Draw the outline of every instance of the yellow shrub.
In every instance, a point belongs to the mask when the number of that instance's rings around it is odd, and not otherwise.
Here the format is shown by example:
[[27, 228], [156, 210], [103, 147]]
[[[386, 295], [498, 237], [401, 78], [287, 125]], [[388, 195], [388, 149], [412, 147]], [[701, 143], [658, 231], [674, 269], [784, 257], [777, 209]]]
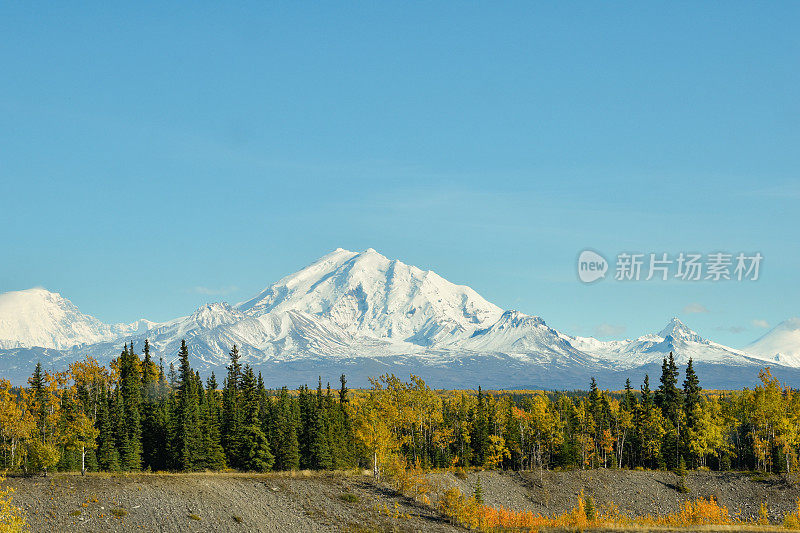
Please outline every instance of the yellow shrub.
[[787, 513], [784, 518], [783, 523], [784, 527], [791, 529], [800, 529], [800, 499], [797, 502], [797, 509], [793, 512]]
[[[12, 496], [14, 489], [7, 487], [4, 489], [0, 490], [0, 532], [5, 533], [15, 533], [28, 531], [28, 527], [24, 513], [21, 509], [12, 504]], [[4, 481], [4, 477], [0, 477], [0, 484]]]

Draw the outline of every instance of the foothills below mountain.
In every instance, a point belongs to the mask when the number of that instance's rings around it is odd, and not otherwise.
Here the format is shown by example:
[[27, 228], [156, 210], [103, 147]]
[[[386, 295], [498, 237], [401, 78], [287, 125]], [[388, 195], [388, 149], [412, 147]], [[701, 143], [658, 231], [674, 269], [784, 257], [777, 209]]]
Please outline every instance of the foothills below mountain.
[[705, 388], [742, 387], [756, 382], [759, 368], [769, 365], [775, 375], [794, 384], [800, 383], [800, 318], [789, 319], [741, 351], [704, 339], [674, 317], [662, 331], [632, 340], [607, 341], [566, 335], [548, 327], [542, 318], [499, 308], [467, 286], [455, 285], [434, 273], [387, 258], [372, 249], [359, 253], [337, 249], [305, 268], [276, 282], [254, 297], [236, 305], [212, 302], [197, 309], [193, 314], [162, 323], [140, 320], [134, 323], [109, 325], [79, 311], [77, 307], [59, 294], [39, 288], [0, 294], [0, 376], [22, 384], [38, 360], [50, 370], [64, 370], [70, 362], [92, 355], [104, 364], [118, 355], [126, 341], [140, 350], [146, 338], [167, 367], [175, 358], [182, 338], [188, 342], [193, 366], [206, 373], [223, 371], [231, 347], [238, 344], [243, 361], [262, 373], [269, 386], [313, 384], [319, 376], [334, 382], [342, 372], [354, 386], [366, 385], [368, 377], [390, 372], [400, 375], [418, 374], [434, 387], [542, 388], [553, 389], [585, 388], [591, 375], [607, 386], [620, 387], [629, 376], [635, 384], [647, 373], [657, 376], [662, 359], [671, 351], [680, 365], [692, 358]]

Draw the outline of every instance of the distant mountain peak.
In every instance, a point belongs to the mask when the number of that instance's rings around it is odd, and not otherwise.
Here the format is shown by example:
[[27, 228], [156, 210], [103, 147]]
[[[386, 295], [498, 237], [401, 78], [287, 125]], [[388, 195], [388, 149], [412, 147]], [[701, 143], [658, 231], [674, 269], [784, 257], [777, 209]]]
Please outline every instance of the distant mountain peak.
[[22, 348], [37, 347], [57, 349], [64, 349], [83, 344], [91, 344], [111, 340], [136, 331], [147, 324], [146, 320], [130, 324], [107, 325], [93, 316], [84, 314], [69, 300], [59, 294], [40, 287], [0, 294], [0, 348]]
[[766, 360], [774, 361], [792, 366], [800, 366], [800, 317], [792, 317], [780, 323], [760, 338], [744, 348], [748, 352]]
[[668, 322], [667, 326], [658, 333], [659, 336], [665, 338], [670, 337], [675, 340], [680, 341], [707, 342], [706, 340], [688, 327], [680, 320], [676, 317], [674, 317]]

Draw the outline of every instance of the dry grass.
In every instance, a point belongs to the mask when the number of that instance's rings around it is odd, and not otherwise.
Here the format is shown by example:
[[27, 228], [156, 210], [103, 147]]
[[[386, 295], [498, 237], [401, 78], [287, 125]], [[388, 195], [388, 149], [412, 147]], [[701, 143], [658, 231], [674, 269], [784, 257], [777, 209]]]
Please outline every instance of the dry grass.
[[677, 530], [700, 531], [782, 531], [800, 529], [800, 500], [797, 512], [787, 514], [782, 525], [746, 521], [731, 516], [726, 507], [720, 505], [713, 498], [685, 502], [679, 512], [663, 516], [645, 516], [629, 517], [621, 514], [615, 506], [611, 505], [599, 510], [594, 518], [587, 510], [588, 499], [580, 497], [576, 506], [561, 515], [550, 517], [528, 511], [517, 511], [480, 504], [472, 497], [465, 497], [458, 488], [449, 488], [440, 496], [438, 507], [441, 513], [450, 518], [453, 522], [473, 530], [488, 532], [507, 529], [537, 531], [560, 530], [578, 531], [591, 530], [642, 531], [673, 531]]
[[189, 478], [228, 477], [239, 478], [272, 479], [291, 478], [289, 479], [332, 477], [351, 477], [372, 476], [371, 470], [358, 469], [321, 471], [304, 469], [305, 470], [276, 471], [260, 473], [252, 472], [243, 472], [230, 469], [219, 471], [176, 472], [166, 471], [113, 472], [87, 472], [83, 477], [79, 471], [71, 472], [58, 472], [50, 474], [51, 480], [90, 477], [101, 479], [129, 479], [143, 477], [162, 477], [166, 476], [178, 478], [182, 477]]

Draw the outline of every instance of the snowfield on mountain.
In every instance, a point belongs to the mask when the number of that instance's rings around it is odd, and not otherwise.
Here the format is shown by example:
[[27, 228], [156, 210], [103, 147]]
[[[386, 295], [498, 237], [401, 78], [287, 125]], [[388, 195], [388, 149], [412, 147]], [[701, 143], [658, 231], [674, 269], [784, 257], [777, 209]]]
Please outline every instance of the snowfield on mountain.
[[652, 373], [671, 351], [680, 365], [692, 358], [701, 372], [707, 367], [706, 385], [743, 386], [754, 382], [758, 368], [770, 364], [777, 376], [794, 379], [800, 376], [800, 319], [790, 319], [742, 351], [703, 338], [674, 317], [660, 332], [629, 340], [601, 341], [595, 338], [571, 336], [550, 328], [542, 318], [499, 308], [467, 286], [453, 284], [435, 273], [387, 258], [372, 249], [359, 253], [338, 249], [269, 286], [254, 297], [236, 305], [220, 302], [205, 303], [192, 314], [159, 324], [143, 320], [127, 324], [110, 325], [82, 312], [63, 296], [40, 288], [0, 294], [0, 373], [20, 384], [38, 359], [48, 368], [60, 371], [72, 361], [90, 355], [105, 363], [117, 356], [126, 342], [140, 349], [146, 338], [167, 367], [174, 359], [182, 339], [188, 342], [193, 366], [206, 373], [223, 371], [232, 345], [238, 345], [244, 361], [262, 372], [268, 385], [296, 385], [316, 381], [318, 375], [333, 380], [345, 372], [355, 386], [365, 385], [368, 377], [387, 372], [420, 374], [436, 387], [516, 387], [583, 388], [591, 375], [619, 387], [627, 376], [639, 380], [646, 371]]

